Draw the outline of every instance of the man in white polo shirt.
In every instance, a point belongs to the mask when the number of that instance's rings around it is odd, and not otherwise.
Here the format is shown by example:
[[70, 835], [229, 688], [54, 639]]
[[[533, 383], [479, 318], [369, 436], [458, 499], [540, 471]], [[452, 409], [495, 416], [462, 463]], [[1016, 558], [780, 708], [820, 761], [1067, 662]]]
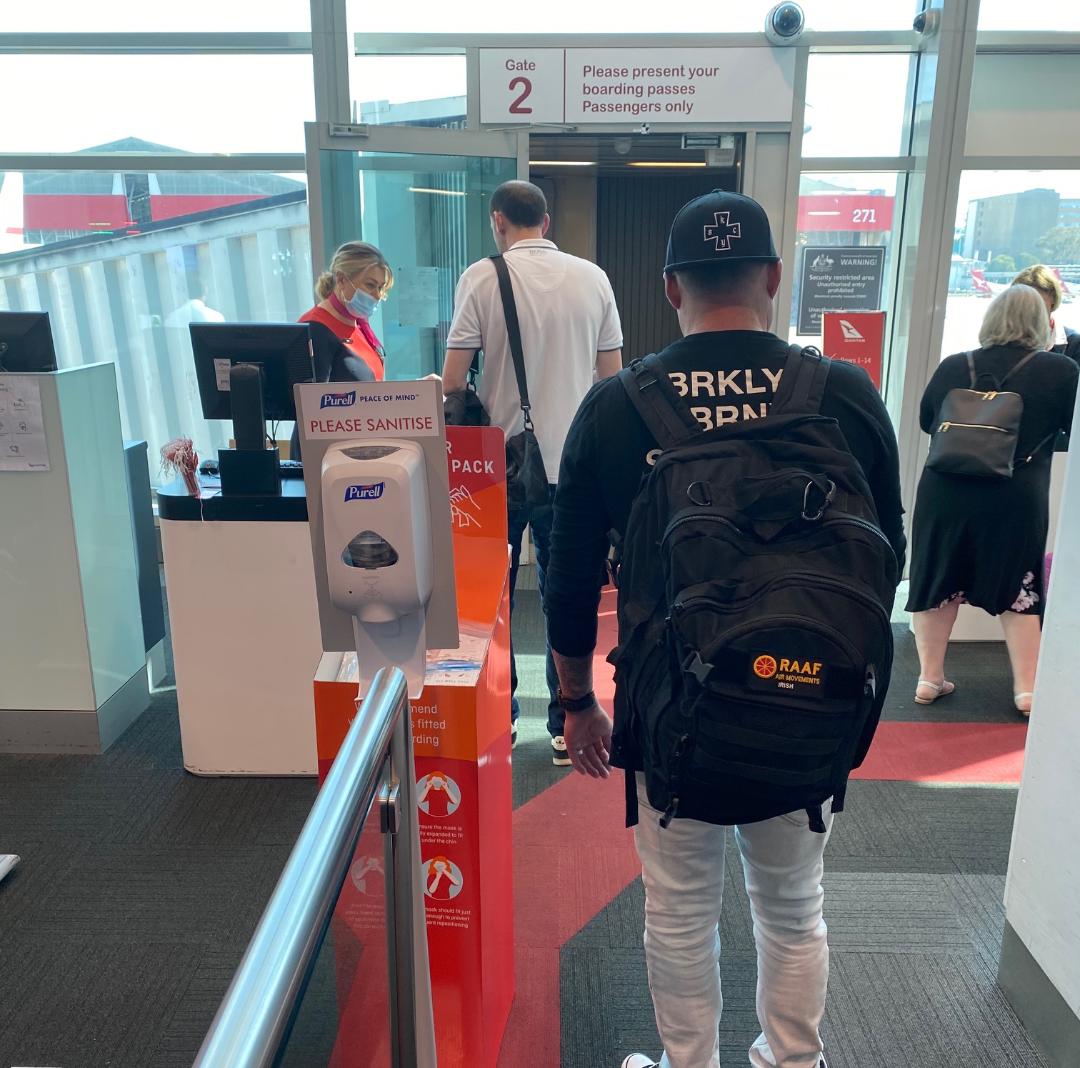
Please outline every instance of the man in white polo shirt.
[[[596, 379], [609, 377], [621, 369], [622, 330], [608, 276], [597, 265], [565, 253], [544, 237], [550, 221], [543, 191], [527, 181], [509, 181], [496, 188], [490, 203], [492, 229], [497, 249], [504, 254], [515, 297], [532, 417], [553, 498], [564, 442], [578, 406]], [[485, 365], [476, 390], [494, 426], [499, 426], [509, 438], [521, 432], [524, 424], [495, 266], [486, 259], [470, 266], [459, 279], [443, 374], [444, 392], [464, 389], [475, 350], [483, 348]], [[512, 548], [511, 581], [511, 612], [522, 537], [527, 526], [531, 526], [536, 552], [538, 578], [542, 596], [552, 520], [551, 501], [546, 506], [510, 511], [508, 536]], [[546, 670], [549, 695], [548, 725], [555, 766], [570, 766], [563, 737], [564, 716], [557, 697], [558, 681], [548, 645]], [[512, 738], [516, 743], [517, 674], [511, 645], [512, 693], [511, 706]]]

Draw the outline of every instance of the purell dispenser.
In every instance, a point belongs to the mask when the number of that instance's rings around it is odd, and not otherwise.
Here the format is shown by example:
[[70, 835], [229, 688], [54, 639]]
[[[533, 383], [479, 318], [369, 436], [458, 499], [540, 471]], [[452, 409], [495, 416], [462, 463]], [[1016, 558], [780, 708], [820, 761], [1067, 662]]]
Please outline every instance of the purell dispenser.
[[401, 668], [408, 680], [410, 697], [418, 697], [423, 686], [426, 657], [425, 618], [433, 586], [433, 564], [427, 481], [423, 450], [417, 443], [401, 440], [370, 440], [332, 444], [322, 461], [322, 502], [324, 543], [330, 599], [336, 607], [352, 616], [363, 697], [377, 669], [390, 664]]

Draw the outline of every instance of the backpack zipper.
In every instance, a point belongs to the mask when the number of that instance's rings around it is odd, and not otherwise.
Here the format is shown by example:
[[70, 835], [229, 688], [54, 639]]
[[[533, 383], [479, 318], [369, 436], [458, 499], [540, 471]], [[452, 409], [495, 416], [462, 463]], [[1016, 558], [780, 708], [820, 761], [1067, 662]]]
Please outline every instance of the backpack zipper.
[[[752, 594], [727, 602], [705, 595], [698, 595], [674, 602], [672, 608], [676, 615], [687, 611], [701, 604], [712, 605], [718, 612], [723, 613], [739, 610], [751, 597], [756, 598], [763, 596], [779, 584], [817, 585], [825, 587], [857, 600], [873, 610], [883, 621], [887, 621], [888, 617], [884, 609], [872, 596], [857, 588], [823, 576], [816, 575], [811, 572], [786, 572], [771, 580]], [[796, 582], [800, 579], [810, 579], [810, 582]]]
[[[662, 536], [660, 544], [662, 545], [677, 528], [683, 524], [695, 521], [715, 522], [727, 527], [745, 538], [747, 533], [733, 521], [721, 515], [694, 512], [679, 515], [669, 523]], [[895, 561], [895, 551], [883, 531], [873, 523], [867, 520], [844, 514], [823, 519], [822, 526], [841, 523], [857, 526], [874, 535], [888, 547]]]
[[661, 817], [659, 823], [661, 828], [666, 829], [677, 815], [680, 799], [678, 794], [680, 766], [688, 750], [692, 737], [688, 734], [680, 736], [672, 755], [673, 770], [670, 780], [671, 797], [668, 805]]
[[895, 552], [889, 540], [882, 530], [872, 522], [858, 517], [845, 514], [824, 518], [822, 525], [847, 524], [856, 526], [874, 535], [886, 545], [892, 554], [895, 563], [896, 559]]
[[699, 520], [718, 523], [727, 527], [744, 537], [746, 532], [733, 521], [721, 515], [699, 512], [693, 512], [689, 514], [683, 513], [670, 521], [661, 538], [662, 545], [674, 530], [685, 523]]
[[947, 432], [951, 427], [973, 428], [991, 430], [1007, 434], [1011, 432], [1001, 427], [983, 424], [978, 424], [964, 423], [952, 421], [943, 421], [938, 428], [938, 432]]

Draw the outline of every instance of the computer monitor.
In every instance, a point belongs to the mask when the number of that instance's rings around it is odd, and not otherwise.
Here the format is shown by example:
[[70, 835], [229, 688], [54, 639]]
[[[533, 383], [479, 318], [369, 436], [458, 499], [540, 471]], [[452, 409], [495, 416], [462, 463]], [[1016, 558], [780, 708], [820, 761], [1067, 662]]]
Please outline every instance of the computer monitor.
[[306, 323], [265, 324], [239, 323], [190, 323], [190, 331], [194, 361], [204, 417], [208, 419], [231, 419], [235, 414], [232, 409], [230, 391], [231, 368], [237, 364], [255, 364], [261, 369], [264, 416], [270, 421], [296, 420], [293, 393], [293, 384], [314, 381], [314, 367], [309, 329]]
[[48, 372], [58, 370], [48, 312], [40, 311], [25, 312], [0, 312], [0, 372], [24, 373], [29, 372]]

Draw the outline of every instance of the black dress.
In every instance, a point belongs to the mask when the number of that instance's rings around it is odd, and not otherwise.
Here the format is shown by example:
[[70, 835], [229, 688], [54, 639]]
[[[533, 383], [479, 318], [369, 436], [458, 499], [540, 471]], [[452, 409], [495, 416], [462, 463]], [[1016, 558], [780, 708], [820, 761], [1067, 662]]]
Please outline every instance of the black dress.
[[[1077, 386], [1078, 365], [1063, 354], [1044, 352], [1038, 354], [1004, 386], [1024, 397], [1024, 410], [1019, 432], [1016, 469], [1012, 480], [991, 480], [943, 474], [925, 468], [918, 487], [912, 534], [909, 611], [934, 609], [959, 598], [996, 616], [1006, 611], [1041, 614], [1043, 603], [1043, 565], [1048, 527], [1048, 506], [1053, 440], [1059, 430], [1070, 431]], [[948, 390], [971, 386], [965, 353], [949, 356], [936, 371], [923, 396], [919, 418], [924, 433], [937, 426], [940, 407]], [[979, 387], [993, 388], [1026, 353], [1019, 347], [996, 347], [975, 351]], [[1047, 438], [1028, 465], [1019, 462]]]

